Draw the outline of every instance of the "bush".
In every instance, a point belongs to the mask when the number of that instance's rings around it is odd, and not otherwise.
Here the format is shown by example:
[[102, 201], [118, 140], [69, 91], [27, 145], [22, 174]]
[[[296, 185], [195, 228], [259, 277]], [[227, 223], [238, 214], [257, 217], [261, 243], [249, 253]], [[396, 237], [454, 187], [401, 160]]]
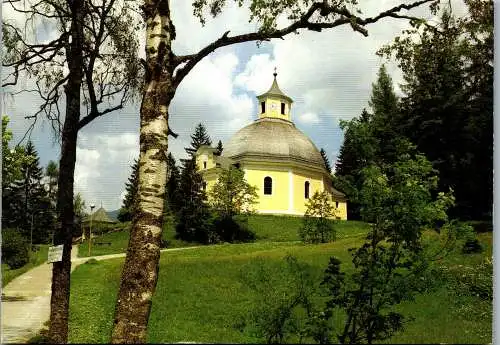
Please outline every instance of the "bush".
[[320, 193], [316, 192], [306, 203], [307, 208], [303, 220], [303, 224], [298, 233], [302, 241], [306, 243], [324, 243], [336, 240], [336, 232], [330, 219], [335, 216], [336, 208], [332, 205], [329, 194], [325, 192]]
[[324, 243], [336, 240], [336, 233], [332, 223], [329, 219], [305, 216], [303, 220], [303, 224], [301, 228], [299, 228], [299, 236], [304, 243]]
[[176, 239], [178, 239], [189, 242], [208, 243], [212, 243], [217, 241], [211, 241], [211, 239], [213, 228], [213, 216], [209, 210], [204, 204], [197, 209], [195, 213], [191, 213], [191, 209], [187, 207], [182, 208], [180, 212], [179, 221], [175, 227], [176, 235]]
[[473, 228], [476, 233], [491, 232], [493, 231], [493, 225], [491, 221], [468, 221], [467, 224], [473, 227]]
[[493, 301], [493, 263], [489, 260], [473, 266], [459, 265], [451, 267], [444, 272], [450, 285], [450, 290], [455, 292], [458, 296], [472, 296], [478, 297], [483, 300], [489, 301]]
[[29, 259], [29, 246], [28, 242], [20, 233], [18, 229], [4, 229], [2, 232], [2, 262], [7, 264], [11, 269], [16, 269], [21, 267], [28, 263]]
[[468, 239], [464, 244], [462, 249], [462, 253], [466, 254], [477, 253], [481, 253], [483, 249], [478, 239]]
[[315, 331], [311, 327], [313, 323], [309, 322], [317, 315], [313, 301], [317, 297], [316, 276], [310, 264], [300, 262], [293, 256], [288, 255], [279, 263], [270, 262], [262, 258], [258, 258], [241, 268], [242, 283], [254, 291], [256, 298], [253, 302], [253, 308], [245, 316], [246, 320], [237, 322], [245, 325], [250, 333], [258, 337], [261, 343], [312, 343]]
[[241, 216], [235, 216], [233, 217], [224, 217], [218, 218], [214, 220], [214, 233], [210, 235], [212, 242], [228, 242], [232, 243], [237, 242], [247, 242], [255, 240], [256, 236], [255, 232], [251, 230], [248, 226], [248, 221], [247, 217]]

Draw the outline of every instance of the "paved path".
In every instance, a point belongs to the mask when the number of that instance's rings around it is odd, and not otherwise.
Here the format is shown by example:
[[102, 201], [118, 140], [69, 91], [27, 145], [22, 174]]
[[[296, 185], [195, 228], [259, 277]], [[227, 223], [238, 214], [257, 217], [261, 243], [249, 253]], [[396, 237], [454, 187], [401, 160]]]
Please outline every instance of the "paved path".
[[[44, 263], [17, 277], [8, 284], [2, 290], [1, 313], [1, 343], [26, 343], [27, 340], [38, 333], [43, 327], [44, 323], [49, 320], [50, 312], [51, 283], [52, 273], [52, 265]], [[78, 246], [74, 245], [72, 249], [72, 271], [79, 265], [92, 258], [88, 257], [78, 258]], [[125, 257], [125, 253], [119, 253], [92, 257], [97, 260], [103, 260], [115, 258]], [[160, 252], [193, 249], [199, 247], [186, 247], [160, 250]]]

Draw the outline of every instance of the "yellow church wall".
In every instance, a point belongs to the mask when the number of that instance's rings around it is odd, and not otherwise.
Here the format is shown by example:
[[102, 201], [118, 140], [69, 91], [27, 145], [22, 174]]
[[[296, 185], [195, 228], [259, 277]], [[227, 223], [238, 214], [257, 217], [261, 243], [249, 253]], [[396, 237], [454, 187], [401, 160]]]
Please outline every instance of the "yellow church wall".
[[[269, 213], [282, 212], [287, 213], [289, 209], [289, 190], [288, 192], [289, 180], [288, 171], [264, 169], [248, 169], [242, 168], [245, 172], [245, 180], [251, 185], [257, 187], [258, 203], [254, 206], [256, 211], [262, 213]], [[272, 195], [264, 195], [264, 178], [268, 176], [272, 178]]]
[[341, 201], [335, 200], [332, 196], [332, 201], [331, 201], [334, 206], [336, 206], [335, 214], [335, 218], [338, 219], [343, 220], [347, 220], [347, 204], [345, 201]]
[[[251, 164], [242, 167], [245, 172], [245, 179], [251, 185], [257, 187], [258, 203], [254, 205], [255, 211], [259, 213], [268, 213], [272, 214], [277, 213], [285, 214], [304, 215], [306, 210], [305, 187], [305, 181], [310, 181], [309, 196], [312, 197], [316, 191], [321, 192], [324, 190], [323, 176], [320, 173], [309, 171], [296, 167], [292, 169], [285, 167], [280, 168], [267, 166], [267, 164]], [[347, 205], [345, 201], [337, 200], [332, 196], [331, 201], [334, 206], [336, 206], [335, 217], [337, 219], [347, 220]], [[209, 171], [201, 171], [203, 178], [206, 183], [206, 192], [210, 191], [217, 181], [217, 169], [213, 169]], [[264, 179], [267, 175], [272, 178], [272, 195], [264, 195]]]
[[303, 215], [306, 210], [306, 203], [307, 199], [305, 197], [305, 182], [309, 181], [310, 184], [309, 189], [309, 196], [312, 197], [315, 192], [322, 192], [324, 187], [323, 188], [322, 176], [319, 174], [300, 172], [302, 171], [294, 171], [293, 174], [294, 205], [294, 211]]

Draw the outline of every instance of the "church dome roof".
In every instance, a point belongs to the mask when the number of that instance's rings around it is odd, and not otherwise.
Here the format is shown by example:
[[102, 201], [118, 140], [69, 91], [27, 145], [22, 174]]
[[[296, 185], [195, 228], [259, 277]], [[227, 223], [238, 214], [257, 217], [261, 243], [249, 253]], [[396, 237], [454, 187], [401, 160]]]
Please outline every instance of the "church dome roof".
[[222, 156], [234, 160], [238, 160], [244, 158], [250, 158], [268, 160], [270, 159], [278, 161], [293, 161], [305, 164], [316, 169], [325, 170], [324, 166], [324, 162], [319, 151], [311, 140], [304, 134], [291, 122], [286, 120], [275, 118], [261, 118], [238, 131], [224, 146]]

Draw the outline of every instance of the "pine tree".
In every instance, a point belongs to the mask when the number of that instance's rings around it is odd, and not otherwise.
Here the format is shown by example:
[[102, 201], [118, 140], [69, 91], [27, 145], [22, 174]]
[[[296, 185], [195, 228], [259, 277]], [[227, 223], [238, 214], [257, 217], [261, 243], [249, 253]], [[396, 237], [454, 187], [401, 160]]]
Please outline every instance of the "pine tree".
[[132, 166], [132, 171], [125, 188], [127, 192], [123, 201], [123, 205], [121, 208], [117, 217], [121, 222], [131, 221], [135, 214], [137, 199], [138, 184], [139, 182], [138, 178], [139, 170], [139, 163], [137, 158]]
[[179, 194], [178, 200], [180, 201], [179, 208], [179, 219], [176, 228], [176, 237], [186, 241], [194, 241], [204, 243], [210, 242], [211, 224], [211, 214], [207, 202], [207, 198], [203, 188], [204, 182], [201, 176], [196, 169], [196, 163], [194, 159], [183, 161], [184, 166], [180, 177]]
[[166, 186], [165, 209], [170, 211], [171, 213], [175, 214], [178, 212], [180, 203], [179, 198], [179, 192], [180, 172], [179, 167], [176, 165], [176, 161], [172, 154], [173, 153], [169, 153], [167, 159], [167, 170], [168, 176]]
[[320, 150], [320, 153], [323, 159], [325, 167], [330, 174], [331, 174], [332, 171], [330, 163], [327, 155], [324, 149], [322, 147]]
[[9, 117], [4, 115], [2, 118], [2, 224], [3, 228], [14, 227], [21, 226], [18, 222], [21, 216], [17, 213], [21, 212], [19, 206], [20, 206], [19, 197], [16, 193], [14, 181], [20, 181], [22, 177], [21, 166], [26, 162], [28, 158], [25, 153], [25, 148], [21, 146], [17, 146], [13, 149], [9, 147], [9, 143], [12, 139], [12, 131], [8, 129]]
[[46, 169], [45, 174], [48, 179], [47, 183], [49, 196], [54, 203], [55, 205], [57, 191], [57, 187], [59, 171], [57, 163], [51, 160], [47, 165]]
[[361, 170], [372, 164], [376, 164], [386, 167], [393, 164], [408, 146], [403, 144], [406, 140], [398, 129], [398, 122], [401, 118], [400, 113], [398, 99], [394, 91], [392, 80], [383, 64], [379, 69], [377, 81], [372, 84], [372, 91], [369, 103], [372, 113], [364, 109], [360, 117], [352, 120], [341, 122], [341, 127], [344, 131], [344, 139], [336, 165], [336, 171], [334, 179], [334, 186], [345, 193], [348, 199], [348, 219], [360, 219], [359, 209], [360, 205], [357, 201], [358, 194], [363, 182]]
[[32, 142], [30, 140], [25, 147], [25, 153], [28, 158], [22, 162], [20, 170], [21, 174], [21, 178], [14, 182], [12, 186], [12, 208], [13, 214], [11, 226], [19, 226], [22, 230], [23, 235], [26, 237], [33, 235], [33, 243], [47, 242], [49, 232], [53, 229], [55, 222], [54, 215], [51, 211], [51, 205], [49, 197], [42, 183], [43, 173], [43, 169], [40, 167], [38, 154]]
[[222, 154], [223, 150], [223, 145], [221, 140], [219, 140], [217, 146], [216, 145], [216, 150], [215, 154], [219, 156]]
[[189, 148], [185, 148], [186, 152], [191, 156], [189, 157], [193, 157], [195, 153], [201, 145], [211, 145], [212, 143], [205, 126], [201, 123], [199, 123], [196, 127], [194, 132], [191, 136], [192, 141]]
[[419, 41], [412, 40], [417, 29], [411, 30], [395, 40], [393, 44], [382, 49], [380, 53], [390, 55], [396, 52], [396, 58], [401, 67], [404, 81], [402, 88], [405, 94], [402, 98], [402, 109], [404, 114], [400, 126], [401, 130], [433, 164], [434, 168], [440, 171], [440, 189], [453, 188], [457, 203], [451, 210], [452, 214], [463, 219], [491, 219], [493, 190], [493, 70], [493, 17], [493, 1], [466, 1], [469, 16], [456, 19], [447, 10], [442, 13], [439, 27], [431, 29], [426, 27], [418, 31]]
[[391, 165], [398, 160], [398, 148], [402, 134], [398, 129], [398, 123], [400, 119], [399, 101], [394, 91], [392, 79], [388, 73], [384, 64], [379, 69], [377, 81], [372, 84], [372, 91], [369, 103], [373, 113], [370, 119], [370, 125], [373, 132], [373, 136], [378, 139], [377, 156], [377, 160], [379, 164]]

